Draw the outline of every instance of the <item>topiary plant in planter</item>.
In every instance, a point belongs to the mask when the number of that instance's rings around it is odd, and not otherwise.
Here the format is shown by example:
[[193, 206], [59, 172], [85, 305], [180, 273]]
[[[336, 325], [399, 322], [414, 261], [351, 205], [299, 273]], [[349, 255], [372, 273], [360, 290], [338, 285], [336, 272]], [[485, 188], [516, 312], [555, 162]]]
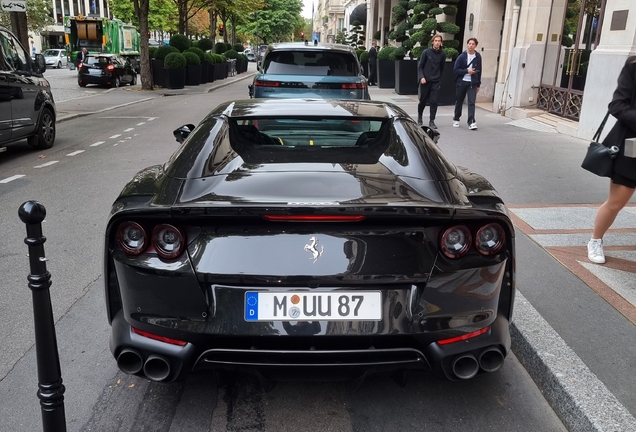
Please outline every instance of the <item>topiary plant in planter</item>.
[[[453, 21], [458, 12], [456, 4], [461, 0], [443, 0], [444, 7], [441, 7], [440, 2], [429, 0], [418, 0], [414, 5], [412, 13], [409, 18], [409, 22], [415, 27], [411, 33], [409, 41], [403, 44], [407, 50], [423, 47], [411, 53], [411, 57], [418, 58], [421, 53], [426, 47], [430, 46], [430, 41], [433, 35], [437, 33], [442, 33], [453, 35], [459, 33], [460, 27], [454, 23], [449, 21], [441, 21], [449, 18]], [[460, 42], [453, 39], [447, 39], [443, 41], [443, 46], [447, 59], [454, 60], [459, 53], [458, 50]]]
[[208, 65], [205, 59], [205, 55], [204, 51], [197, 47], [192, 47], [188, 49], [183, 53], [189, 52], [193, 53], [199, 57], [201, 66], [201, 71], [200, 84], [207, 83]]
[[184, 88], [187, 62], [184, 56], [180, 53], [176, 52], [172, 52], [167, 55], [164, 60], [165, 78], [165, 87], [172, 89], [179, 89]]
[[227, 52], [228, 48], [226, 44], [222, 42], [218, 42], [215, 44], [214, 51], [217, 54], [223, 54], [226, 50]]
[[394, 60], [391, 60], [390, 57], [396, 49], [396, 47], [389, 46], [391, 47], [385, 47], [380, 50], [377, 55], [377, 82], [379, 88], [393, 88], [395, 85], [395, 71]]
[[154, 85], [157, 86], [167, 87], [165, 75], [164, 70], [164, 60], [168, 54], [173, 53], [179, 53], [179, 50], [177, 48], [170, 46], [162, 46], [157, 48], [154, 59], [151, 60], [151, 65]]
[[191, 86], [195, 86], [200, 84], [201, 78], [201, 61], [198, 55], [193, 52], [187, 51], [182, 53], [186, 60], [187, 64], [186, 81], [186, 85]]
[[170, 39], [169, 45], [174, 47], [177, 48], [181, 53], [189, 48], [190, 48], [191, 44], [190, 40], [185, 35], [179, 34], [174, 34]]
[[208, 71], [207, 82], [209, 83], [213, 82], [215, 79], [215, 63], [214, 54], [209, 53], [205, 53], [205, 60], [208, 64], [208, 68], [207, 73]]
[[214, 45], [212, 41], [210, 39], [206, 38], [202, 38], [199, 42], [198, 44], [198, 48], [205, 52], [212, 50], [212, 49]]
[[368, 51], [362, 51], [359, 55], [359, 60], [362, 66], [364, 76], [368, 78], [369, 76], [369, 55]]

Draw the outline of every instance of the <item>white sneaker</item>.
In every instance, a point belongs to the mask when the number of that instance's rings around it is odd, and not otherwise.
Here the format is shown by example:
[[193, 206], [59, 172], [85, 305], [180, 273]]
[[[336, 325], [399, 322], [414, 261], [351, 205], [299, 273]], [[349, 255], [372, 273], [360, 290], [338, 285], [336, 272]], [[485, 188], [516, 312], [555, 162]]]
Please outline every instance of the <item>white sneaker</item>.
[[476, 124], [476, 122], [475, 124], [474, 122], [470, 124], [469, 127], [470, 130], [477, 130], [478, 128]]
[[602, 239], [591, 239], [588, 244], [588, 258], [591, 262], [599, 264], [603, 264], [606, 262], [603, 250]]
[[458, 128], [459, 128], [460, 124], [459, 126], [459, 121], [453, 121], [453, 127]]

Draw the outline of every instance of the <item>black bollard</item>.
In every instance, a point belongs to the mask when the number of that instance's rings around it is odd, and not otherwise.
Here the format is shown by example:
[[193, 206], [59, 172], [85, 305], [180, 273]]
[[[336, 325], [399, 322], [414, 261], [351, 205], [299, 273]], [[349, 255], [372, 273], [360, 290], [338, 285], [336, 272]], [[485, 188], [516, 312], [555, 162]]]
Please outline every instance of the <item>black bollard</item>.
[[28, 245], [30, 269], [30, 273], [28, 277], [29, 287], [32, 291], [35, 329], [35, 339], [38, 374], [38, 390], [37, 395], [40, 400], [44, 432], [66, 432], [66, 426], [64, 404], [64, 394], [65, 388], [62, 382], [59, 356], [58, 351], [49, 289], [51, 285], [50, 274], [47, 270], [43, 244], [46, 240], [42, 233], [42, 228], [41, 224], [46, 215], [46, 209], [42, 204], [36, 201], [26, 201], [19, 209], [19, 217], [26, 225], [27, 236], [24, 241]]

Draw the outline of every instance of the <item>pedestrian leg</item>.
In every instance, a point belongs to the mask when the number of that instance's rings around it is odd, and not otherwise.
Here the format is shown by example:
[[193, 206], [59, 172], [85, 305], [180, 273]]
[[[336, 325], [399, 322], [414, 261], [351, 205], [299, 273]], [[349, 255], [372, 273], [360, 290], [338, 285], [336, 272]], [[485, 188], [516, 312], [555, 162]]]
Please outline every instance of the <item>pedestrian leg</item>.
[[462, 114], [463, 102], [467, 92], [467, 89], [470, 83], [461, 81], [456, 87], [456, 98], [454, 116], [453, 120], [458, 123], [460, 119]]
[[431, 83], [431, 87], [429, 97], [430, 121], [435, 121], [438, 105], [438, 96], [441, 85], [438, 81], [434, 83]]
[[418, 117], [417, 119], [418, 125], [422, 125], [422, 120], [423, 112], [428, 101], [431, 87], [430, 83], [422, 84], [420, 82], [418, 90], [419, 94], [418, 113]]
[[467, 87], [468, 105], [468, 125], [476, 123], [475, 118], [475, 107], [476, 97], [477, 91], [476, 93], [476, 88], [472, 83]]

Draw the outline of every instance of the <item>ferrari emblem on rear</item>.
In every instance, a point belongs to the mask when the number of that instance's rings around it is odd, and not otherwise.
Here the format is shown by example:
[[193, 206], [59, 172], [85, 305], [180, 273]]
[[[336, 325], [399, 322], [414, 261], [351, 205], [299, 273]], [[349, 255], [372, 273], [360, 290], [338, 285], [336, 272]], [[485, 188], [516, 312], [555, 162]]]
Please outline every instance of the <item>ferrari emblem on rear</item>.
[[312, 256], [310, 259], [313, 259], [314, 264], [322, 254], [324, 252], [324, 248], [321, 244], [320, 249], [320, 251], [317, 246], [318, 246], [318, 240], [315, 236], [310, 238], [310, 243], [304, 246], [304, 250], [307, 251], [311, 252]]

